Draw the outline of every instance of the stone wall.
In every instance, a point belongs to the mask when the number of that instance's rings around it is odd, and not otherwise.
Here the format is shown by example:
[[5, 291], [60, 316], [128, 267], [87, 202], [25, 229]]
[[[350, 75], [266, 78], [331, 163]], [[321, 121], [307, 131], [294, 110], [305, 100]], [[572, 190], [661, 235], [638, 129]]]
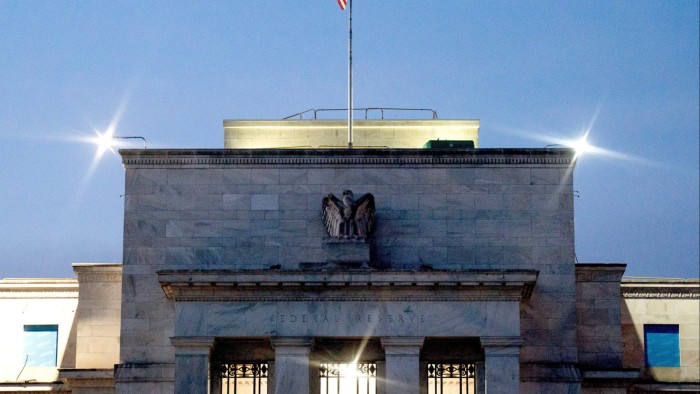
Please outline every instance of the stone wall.
[[[623, 367], [639, 369], [643, 372], [642, 380], [653, 380], [663, 382], [700, 382], [700, 281], [694, 280], [639, 278], [625, 280], [622, 285], [622, 294], [623, 298], [622, 313]], [[677, 368], [645, 368], [644, 324], [677, 324], [679, 329], [681, 366]]]
[[[74, 279], [15, 279], [10, 278], [0, 280], [0, 310], [4, 322], [0, 326], [0, 382], [4, 382], [8, 390], [23, 390], [19, 383], [13, 387], [11, 382], [30, 382], [29, 385], [50, 387], [55, 385], [60, 367], [69, 368], [75, 366], [75, 334], [73, 330], [75, 312], [78, 301], [78, 282]], [[56, 349], [56, 366], [32, 366], [25, 351], [24, 328], [29, 325], [58, 325]]]
[[587, 369], [607, 369], [622, 368], [621, 309], [620, 282], [626, 266], [622, 264], [578, 264], [576, 268], [577, 308], [577, 328], [579, 365]]
[[[562, 149], [484, 149], [465, 151], [396, 150], [354, 150], [135, 150], [121, 151], [126, 171], [121, 359], [123, 372], [130, 365], [156, 363], [161, 367], [174, 361], [174, 351], [169, 339], [173, 334], [173, 304], [166, 299], [155, 272], [161, 269], [265, 269], [279, 264], [282, 269], [298, 269], [300, 263], [325, 262], [324, 241], [328, 239], [321, 220], [321, 198], [327, 193], [339, 194], [346, 188], [358, 195], [371, 192], [376, 200], [377, 226], [372, 243], [375, 268], [392, 269], [530, 269], [540, 271], [531, 299], [521, 307], [522, 362], [573, 364], [577, 362], [572, 177], [573, 151]], [[542, 379], [537, 373], [531, 381]]]
[[76, 368], [107, 369], [112, 369], [119, 360], [119, 345], [121, 310], [121, 280], [122, 268], [121, 264], [74, 264], [73, 269], [77, 275], [80, 288], [78, 306], [76, 312], [77, 337], [76, 342]]

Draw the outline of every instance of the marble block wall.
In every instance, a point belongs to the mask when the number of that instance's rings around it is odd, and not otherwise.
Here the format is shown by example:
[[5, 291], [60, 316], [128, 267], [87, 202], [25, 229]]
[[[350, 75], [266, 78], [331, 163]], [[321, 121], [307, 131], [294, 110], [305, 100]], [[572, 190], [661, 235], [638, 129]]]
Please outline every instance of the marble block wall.
[[74, 264], [73, 269], [78, 278], [80, 288], [78, 305], [76, 312], [77, 325], [76, 354], [76, 368], [93, 368], [112, 369], [118, 361], [119, 351], [120, 319], [121, 297], [120, 298], [122, 266], [118, 264]]
[[166, 299], [156, 277], [156, 269], [260, 269], [279, 264], [282, 269], [298, 269], [300, 263], [324, 262], [323, 241], [328, 239], [321, 219], [321, 200], [325, 193], [340, 194], [346, 188], [358, 195], [371, 192], [375, 197], [377, 225], [372, 241], [373, 266], [388, 269], [417, 269], [425, 265], [437, 269], [534, 269], [540, 272], [531, 299], [521, 307], [522, 362], [569, 363], [577, 362], [572, 169], [574, 152], [567, 149], [484, 149], [461, 151], [434, 151], [422, 149], [286, 150], [257, 150], [124, 150], [120, 152], [126, 169], [121, 354], [121, 363], [172, 363], [175, 355], [169, 339], [173, 334], [173, 305]]
[[577, 269], [577, 324], [579, 365], [588, 369], [622, 368], [622, 363], [621, 304], [620, 283], [626, 264], [578, 264]]
[[[622, 282], [621, 290], [622, 294], [621, 320], [622, 340], [622, 367], [642, 370], [642, 380], [654, 380], [664, 382], [698, 382], [700, 378], [700, 279], [691, 279], [627, 278]], [[644, 326], [648, 324], [665, 324], [678, 325], [679, 331], [680, 367], [646, 367], [645, 360]]]

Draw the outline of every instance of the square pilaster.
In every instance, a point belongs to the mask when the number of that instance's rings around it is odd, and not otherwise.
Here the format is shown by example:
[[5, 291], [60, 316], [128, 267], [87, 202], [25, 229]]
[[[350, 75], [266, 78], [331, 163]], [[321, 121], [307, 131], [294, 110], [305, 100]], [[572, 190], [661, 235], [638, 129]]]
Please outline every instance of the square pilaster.
[[305, 394], [310, 393], [310, 374], [311, 370], [310, 366], [309, 357], [310, 351], [313, 344], [313, 338], [303, 337], [278, 337], [270, 339], [275, 352], [274, 393], [279, 394], [294, 393]]
[[385, 389], [386, 394], [420, 394], [420, 351], [424, 341], [424, 337], [382, 337], [381, 342], [385, 352], [385, 358], [386, 362]]
[[171, 342], [175, 349], [175, 392], [179, 393], [202, 394], [208, 394], [209, 390], [209, 378], [210, 356], [214, 342], [214, 338], [210, 337], [172, 337]]
[[522, 338], [518, 337], [481, 337], [481, 343], [484, 350], [485, 360], [485, 392], [488, 394], [507, 394], [520, 392], [520, 348], [523, 342]]

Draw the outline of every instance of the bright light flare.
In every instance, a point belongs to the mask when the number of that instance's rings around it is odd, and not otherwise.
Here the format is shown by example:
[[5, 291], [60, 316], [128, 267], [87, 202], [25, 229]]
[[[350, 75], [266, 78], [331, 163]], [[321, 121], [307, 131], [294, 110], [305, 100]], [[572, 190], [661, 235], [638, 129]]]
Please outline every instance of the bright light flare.
[[113, 132], [114, 134], [114, 129], [110, 127], [109, 129], [102, 133], [96, 130], [94, 132], [98, 135], [92, 140], [97, 146], [97, 151], [96, 156], [98, 159], [101, 158], [105, 151], [109, 150], [113, 152], [114, 143]]
[[578, 155], [593, 151], [594, 147], [588, 143], [588, 133], [585, 133], [583, 137], [573, 141], [570, 143], [570, 147], [574, 149]]
[[356, 362], [352, 362], [354, 363], [343, 364], [339, 364], [338, 368], [341, 376], [353, 379], [359, 376], [358, 370], [358, 366]]
[[572, 140], [563, 140], [557, 145], [560, 145], [574, 149], [576, 158], [577, 157], [588, 154], [595, 153], [603, 153], [604, 150], [593, 145], [588, 141], [589, 129], [580, 138]]
[[588, 139], [589, 131], [588, 129], [581, 138], [570, 140], [558, 140], [556, 145], [559, 145], [571, 148], [575, 150], [575, 156], [578, 157], [594, 155], [599, 155], [611, 158], [621, 159], [633, 161], [635, 158], [631, 156], [596, 146], [590, 143]]

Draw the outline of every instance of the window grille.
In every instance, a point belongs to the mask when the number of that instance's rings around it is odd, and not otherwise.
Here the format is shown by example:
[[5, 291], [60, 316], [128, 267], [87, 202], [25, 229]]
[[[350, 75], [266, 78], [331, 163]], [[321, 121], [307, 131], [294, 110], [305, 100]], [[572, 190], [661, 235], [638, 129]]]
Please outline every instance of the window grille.
[[474, 394], [476, 385], [475, 364], [453, 363], [430, 363], [428, 366], [428, 394]]
[[268, 367], [268, 363], [223, 363], [218, 365], [221, 383], [222, 394], [267, 394], [267, 389]]
[[322, 363], [319, 368], [320, 374], [320, 390], [321, 394], [376, 394], [376, 375], [377, 369], [375, 363], [351, 363], [347, 364], [327, 363]]

